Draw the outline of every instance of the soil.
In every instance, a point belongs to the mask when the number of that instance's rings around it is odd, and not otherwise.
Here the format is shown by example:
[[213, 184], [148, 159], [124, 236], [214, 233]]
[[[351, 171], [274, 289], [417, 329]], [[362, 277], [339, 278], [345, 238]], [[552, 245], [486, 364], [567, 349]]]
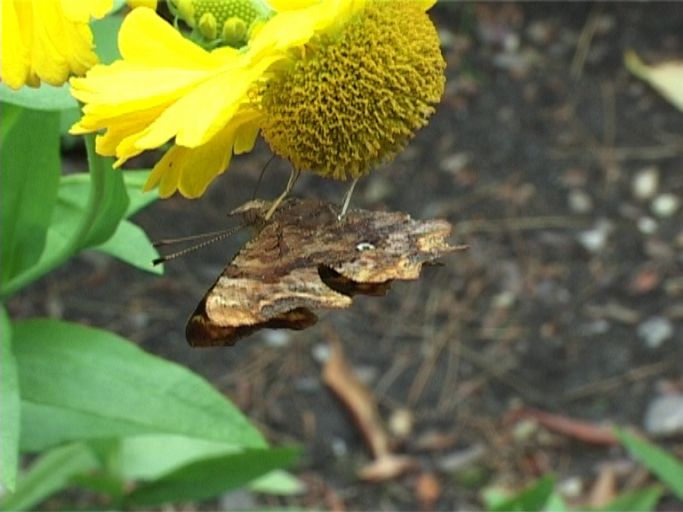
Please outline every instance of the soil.
[[[683, 209], [663, 213], [652, 206], [663, 192], [683, 200], [683, 115], [624, 68], [623, 53], [630, 48], [651, 63], [683, 56], [683, 10], [679, 3], [441, 3], [431, 11], [442, 36], [448, 67], [447, 92], [431, 122], [395, 161], [359, 183], [352, 203], [356, 207], [405, 211], [417, 218], [446, 218], [455, 225], [454, 242], [468, 244], [470, 250], [444, 258], [442, 267], [426, 268], [420, 281], [396, 284], [385, 298], [356, 298], [352, 309], [321, 314], [319, 324], [302, 332], [274, 331], [258, 333], [230, 348], [190, 348], [184, 338], [185, 320], [245, 238], [239, 235], [167, 264], [163, 278], [143, 273], [98, 254], [86, 253], [31, 288], [11, 305], [17, 315], [46, 314], [113, 330], [154, 353], [186, 365], [231, 397], [275, 445], [297, 443], [304, 453], [293, 471], [308, 485], [302, 496], [264, 500], [265, 504], [348, 509], [481, 509], [481, 489], [493, 483], [519, 487], [551, 471], [571, 500], [585, 498], [606, 462], [625, 461], [624, 450], [586, 443], [533, 422], [515, 422], [510, 413], [524, 406], [592, 423], [641, 427], [649, 403], [662, 393], [683, 391]], [[361, 483], [356, 474], [371, 458], [352, 417], [321, 381], [321, 362], [333, 340], [341, 340], [348, 361], [376, 398], [383, 418], [394, 427], [397, 452], [416, 456], [420, 469], [381, 483]], [[153, 240], [215, 230], [229, 224], [225, 213], [252, 197], [259, 173], [272, 156], [262, 142], [253, 153], [238, 158], [200, 200], [173, 199], [158, 201], [135, 218]], [[294, 194], [339, 202], [347, 186], [304, 174]], [[289, 175], [285, 161], [270, 163], [258, 196], [275, 197]], [[660, 183], [652, 196], [634, 193], [634, 179], [641, 172], [657, 174]], [[640, 483], [632, 468], [619, 481], [620, 489]], [[681, 454], [681, 436], [668, 442], [668, 449]], [[668, 498], [666, 508], [683, 510], [683, 504]], [[653, 336], [662, 325], [668, 336]]]

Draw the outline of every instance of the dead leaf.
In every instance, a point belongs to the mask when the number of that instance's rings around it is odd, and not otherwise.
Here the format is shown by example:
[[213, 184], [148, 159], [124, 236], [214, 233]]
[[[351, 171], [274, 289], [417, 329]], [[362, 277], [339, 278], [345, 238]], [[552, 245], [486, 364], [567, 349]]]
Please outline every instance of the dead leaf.
[[423, 472], [418, 478], [416, 482], [416, 494], [421, 510], [433, 510], [441, 494], [441, 486], [439, 481], [433, 473]]
[[358, 379], [346, 359], [340, 342], [336, 340], [330, 342], [331, 348], [331, 354], [323, 369], [323, 381], [342, 402], [353, 417], [367, 444], [373, 456], [378, 458], [389, 453], [389, 437], [385, 430], [373, 396], [369, 389]]
[[598, 476], [591, 489], [588, 500], [588, 506], [591, 508], [599, 508], [603, 507], [613, 500], [617, 494], [617, 479], [615, 469], [609, 465], [603, 465]]
[[545, 428], [552, 431], [590, 444], [607, 445], [617, 445], [618, 441], [611, 427], [593, 424], [588, 422], [525, 407], [516, 410], [511, 413], [510, 420], [515, 421], [524, 418], [529, 418], [536, 421]]
[[367, 481], [380, 481], [393, 478], [403, 473], [415, 465], [415, 461], [410, 457], [395, 455], [390, 452], [390, 440], [379, 413], [374, 397], [370, 391], [356, 376], [344, 355], [341, 343], [334, 339], [331, 343], [331, 354], [323, 369], [323, 381], [342, 402], [352, 416], [375, 460], [360, 470], [359, 477]]
[[411, 457], [399, 455], [386, 454], [363, 467], [359, 472], [358, 476], [362, 480], [369, 482], [379, 482], [389, 480], [397, 477], [417, 467], [417, 461]]

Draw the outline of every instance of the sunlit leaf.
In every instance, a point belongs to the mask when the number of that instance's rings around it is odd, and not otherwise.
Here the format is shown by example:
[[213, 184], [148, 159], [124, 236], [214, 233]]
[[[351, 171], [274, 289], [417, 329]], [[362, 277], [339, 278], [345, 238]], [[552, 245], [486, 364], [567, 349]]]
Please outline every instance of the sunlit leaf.
[[678, 498], [683, 500], [683, 463], [671, 455], [649, 442], [626, 431], [621, 429], [615, 429], [617, 435], [620, 441], [628, 450], [632, 456], [644, 465], [662, 481]]
[[179, 501], [188, 501], [208, 498], [243, 486], [252, 480], [273, 470], [290, 464], [295, 458], [297, 451], [290, 448], [248, 450], [241, 453], [201, 460], [187, 465], [166, 475], [155, 481], [138, 487], [129, 496], [127, 501], [131, 504], [148, 506]]
[[[22, 401], [41, 406], [48, 406], [73, 413], [61, 416], [62, 440], [118, 436], [123, 428], [136, 433], [166, 433], [222, 442], [240, 448], [253, 448], [266, 446], [261, 435], [228, 400], [213, 389], [210, 384], [185, 368], [146, 353], [133, 344], [109, 332], [54, 320], [40, 319], [15, 323], [15, 353], [17, 358]], [[45, 440], [26, 438], [31, 431], [22, 434], [22, 442], [29, 446], [39, 445]], [[92, 418], [93, 431], [89, 433], [81, 423], [87, 417]], [[111, 424], [112, 434], [107, 436], [103, 429]], [[72, 433], [69, 420], [75, 422]], [[25, 418], [22, 412], [22, 429]]]
[[56, 492], [68, 486], [72, 478], [76, 475], [98, 467], [98, 462], [89, 449], [81, 444], [75, 444], [54, 449], [44, 454], [34, 462], [18, 482], [16, 492], [5, 497], [0, 503], [0, 507], [4, 510], [23, 510], [34, 509], [34, 506]]
[[649, 66], [644, 63], [633, 51], [627, 51], [624, 57], [626, 67], [635, 75], [648, 83], [659, 92], [662, 96], [679, 109], [683, 111], [683, 61], [678, 61], [664, 62], [657, 65]]
[[9, 130], [3, 130], [0, 142], [0, 208], [2, 237], [1, 252], [3, 285], [36, 263], [44, 249], [46, 242], [46, 234], [55, 203], [61, 169], [59, 157], [59, 114], [52, 112], [41, 112], [18, 108], [5, 105], [3, 111], [17, 116]]
[[596, 509], [603, 512], [619, 512], [623, 511], [642, 512], [649, 512], [655, 510], [656, 506], [660, 499], [663, 492], [661, 486], [654, 486], [619, 495], [606, 506]]
[[0, 431], [0, 463], [2, 467], [0, 477], [3, 487], [10, 491], [14, 491], [18, 466], [19, 438], [20, 413], [19, 404], [19, 392], [16, 363], [12, 347], [12, 326], [6, 311], [4, 307], [0, 306], [0, 337], [3, 341], [0, 345], [0, 403], [2, 407], [2, 427]]

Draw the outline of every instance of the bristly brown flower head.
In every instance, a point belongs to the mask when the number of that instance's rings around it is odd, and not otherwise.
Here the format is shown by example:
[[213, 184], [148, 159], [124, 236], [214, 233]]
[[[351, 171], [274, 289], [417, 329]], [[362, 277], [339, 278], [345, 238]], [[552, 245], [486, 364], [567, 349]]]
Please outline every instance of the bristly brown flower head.
[[274, 151], [289, 160], [298, 170], [311, 170], [324, 176], [339, 179], [355, 178], [365, 174], [378, 164], [394, 157], [426, 122], [443, 94], [445, 63], [441, 54], [437, 32], [421, 6], [410, 0], [380, 1], [371, 2], [340, 29], [339, 33], [323, 34], [313, 39], [304, 49], [293, 52], [289, 68], [279, 72], [262, 87], [262, 105], [264, 112], [263, 135]]

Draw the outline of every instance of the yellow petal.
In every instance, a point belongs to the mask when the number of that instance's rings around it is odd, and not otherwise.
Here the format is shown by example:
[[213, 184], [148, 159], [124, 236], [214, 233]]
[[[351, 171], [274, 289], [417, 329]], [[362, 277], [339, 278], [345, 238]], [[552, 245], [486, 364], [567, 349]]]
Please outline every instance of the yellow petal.
[[156, 10], [157, 6], [157, 0], [127, 0], [127, 3], [130, 8], [133, 9], [140, 7], [146, 7], [151, 9]]
[[257, 122], [249, 122], [244, 124], [236, 133], [234, 148], [234, 154], [243, 154], [252, 151], [256, 141], [259, 131], [259, 126]]
[[290, 10], [294, 10], [309, 7], [314, 4], [319, 3], [320, 0], [268, 0], [268, 4], [274, 9], [279, 12]]
[[33, 10], [32, 24], [24, 29], [31, 32], [31, 72], [42, 80], [55, 85], [63, 84], [71, 73], [82, 74], [98, 61], [93, 49], [93, 37], [88, 24], [91, 14], [101, 14], [107, 11], [107, 7], [111, 7], [111, 1], [96, 0], [92, 2], [82, 2], [80, 7], [72, 1], [36, 0], [32, 2], [19, 2], [30, 6]]
[[226, 170], [234, 153], [240, 152], [253, 144], [258, 129], [255, 120], [255, 113], [239, 113], [232, 122], [221, 130], [217, 135], [204, 145], [194, 148], [188, 148], [175, 144], [157, 164], [150, 175], [144, 189], [149, 190], [158, 185], [161, 198], [171, 196], [177, 189], [184, 197], [195, 198], [203, 194], [211, 181]]
[[257, 65], [244, 69], [230, 69], [213, 77], [195, 88], [168, 108], [150, 127], [146, 136], [137, 141], [137, 146], [141, 148], [153, 148], [162, 144], [175, 135], [177, 144], [188, 147], [196, 147], [204, 144], [228, 124], [243, 105], [249, 101], [248, 92], [273, 59], [262, 59]]
[[[142, 7], [134, 10], [126, 16], [119, 33], [118, 41], [120, 53], [125, 60], [131, 63], [137, 63], [156, 68], [193, 69], [207, 69], [217, 66], [217, 59], [198, 45], [185, 38], [151, 9]], [[225, 58], [225, 51], [220, 58]]]
[[28, 50], [22, 39], [20, 31], [20, 22], [13, 1], [5, 0], [1, 2], [2, 28], [1, 36], [0, 77], [2, 81], [12, 88], [17, 89], [25, 84], [28, 78], [30, 66]]
[[151, 189], [158, 183], [160, 197], [168, 197], [178, 190], [186, 197], [193, 198], [201, 196], [214, 178], [225, 170], [229, 163], [232, 155], [232, 146], [234, 138], [234, 130], [226, 129], [218, 136], [205, 145], [195, 148], [190, 148], [174, 145], [155, 166], [145, 186], [145, 190]]
[[[113, 0], [60, 0], [65, 17], [69, 20], [75, 22], [88, 23], [92, 17], [98, 19], [105, 16], [108, 12], [112, 10]], [[40, 2], [45, 0], [36, 0]]]
[[108, 66], [99, 65], [92, 68], [84, 78], [73, 78], [70, 82], [72, 86], [72, 95], [87, 105], [83, 108], [85, 114], [104, 118], [135, 110], [146, 109], [156, 105], [168, 104], [184, 94], [207, 76], [206, 72], [191, 70], [157, 69], [122, 61], [118, 61]]

